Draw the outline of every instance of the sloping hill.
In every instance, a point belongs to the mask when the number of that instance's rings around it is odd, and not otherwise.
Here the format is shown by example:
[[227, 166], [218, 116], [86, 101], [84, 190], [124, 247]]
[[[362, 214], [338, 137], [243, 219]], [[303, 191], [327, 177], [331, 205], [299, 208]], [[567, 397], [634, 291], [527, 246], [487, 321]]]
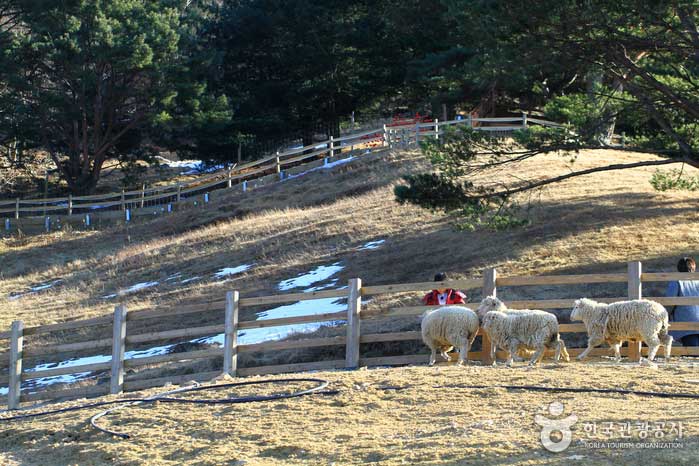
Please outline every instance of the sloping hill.
[[[226, 193], [201, 210], [184, 211], [140, 225], [86, 233], [61, 232], [35, 237], [3, 240], [0, 246], [2, 260], [0, 328], [7, 328], [13, 319], [23, 319], [28, 326], [111, 313], [115, 302], [127, 302], [130, 310], [220, 299], [226, 290], [237, 289], [247, 296], [279, 292], [280, 282], [319, 267], [341, 262], [342, 269], [333, 276], [339, 286], [355, 276], [370, 284], [429, 280], [435, 271], [446, 270], [453, 277], [478, 276], [484, 267], [497, 266], [501, 275], [622, 271], [627, 261], [639, 259], [654, 270], [672, 270], [678, 256], [697, 253], [699, 212], [693, 192], [654, 192], [648, 181], [654, 169], [637, 169], [569, 180], [539, 193], [537, 203], [529, 213], [533, 224], [524, 228], [500, 232], [459, 232], [447, 216], [395, 203], [391, 189], [402, 175], [428, 167], [420, 155], [414, 152], [369, 155], [331, 170], [323, 170], [247, 193]], [[610, 151], [594, 151], [581, 154], [575, 167], [588, 167], [603, 163], [650, 159], [651, 155]], [[554, 156], [521, 164], [515, 176], [534, 177], [545, 172], [569, 170], [568, 157]], [[252, 265], [247, 271], [229, 276], [215, 274], [244, 265]], [[385, 240], [375, 249], [362, 248], [367, 242]]]
[[[699, 215], [693, 193], [654, 191], [648, 182], [652, 168], [574, 179], [541, 192], [531, 212], [531, 226], [502, 232], [460, 232], [448, 216], [394, 203], [392, 189], [403, 174], [429, 168], [416, 151], [369, 155], [332, 170], [323, 170], [244, 194], [226, 193], [204, 209], [181, 212], [144, 224], [86, 233], [61, 232], [37, 237], [6, 239], [0, 245], [2, 258], [0, 326], [7, 328], [14, 318], [33, 325], [112, 313], [114, 304], [126, 302], [130, 310], [153, 308], [174, 309], [180, 304], [219, 301], [226, 290], [239, 289], [244, 296], [271, 294], [287, 289], [340, 287], [351, 277], [361, 277], [366, 285], [429, 280], [436, 270], [448, 271], [453, 278], [478, 276], [485, 267], [497, 266], [501, 275], [624, 271], [628, 260], [643, 260], [647, 270], [671, 271], [678, 256], [697, 253]], [[691, 400], [646, 399], [631, 395], [520, 393], [491, 388], [473, 391], [445, 386], [455, 384], [539, 384], [549, 386], [616, 388], [697, 393], [695, 362], [681, 361], [650, 368], [596, 361], [584, 364], [548, 364], [536, 369], [517, 368], [511, 370], [478, 366], [320, 372], [340, 394], [230, 408], [175, 409], [160, 405], [114, 415], [114, 426], [139, 435], [127, 444], [96, 434], [86, 427], [87, 412], [12, 424], [0, 430], [0, 459], [7, 464], [63, 464], [79, 460], [86, 463], [213, 464], [403, 464], [408, 463], [445, 464], [552, 463], [609, 464], [645, 461], [690, 464], [697, 452], [696, 413]], [[681, 450], [589, 449], [581, 441], [624, 441], [618, 429], [610, 438], [575, 428], [575, 441], [566, 453], [556, 456], [542, 450], [533, 417], [553, 401], [562, 401], [583, 423], [684, 423], [687, 429]], [[545, 286], [498, 289], [506, 299], [568, 297], [578, 295], [616, 296], [625, 294], [625, 284], [588, 287]], [[551, 156], [522, 164], [512, 176], [527, 177], [569, 170], [568, 157]], [[575, 167], [649, 159], [649, 155], [608, 151], [583, 152]], [[206, 324], [210, 312], [148, 323], [151, 330]], [[417, 304], [418, 295], [408, 293], [370, 300], [365, 307], [380, 310], [397, 303]], [[252, 319], [264, 309], [243, 307], [243, 320]], [[400, 328], [415, 328], [416, 319], [393, 319]], [[376, 351], [399, 354], [402, 347], [388, 344]], [[208, 368], [194, 367], [193, 371], [220, 370], [220, 361]], [[315, 332], [332, 335], [334, 327], [322, 327]], [[288, 357], [278, 351], [267, 364]], [[644, 287], [644, 293], [653, 294], [663, 290]], [[65, 332], [64, 339], [86, 338]]]

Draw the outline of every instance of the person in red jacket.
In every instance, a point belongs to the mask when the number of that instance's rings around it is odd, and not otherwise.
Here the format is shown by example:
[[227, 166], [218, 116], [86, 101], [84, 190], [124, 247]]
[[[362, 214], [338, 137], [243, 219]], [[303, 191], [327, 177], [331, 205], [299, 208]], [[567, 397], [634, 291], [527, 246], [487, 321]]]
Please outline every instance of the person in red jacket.
[[[436, 289], [425, 295], [422, 300], [425, 305], [441, 305], [464, 304], [466, 303], [467, 296], [463, 292], [449, 288], [443, 288], [441, 289]], [[444, 272], [435, 274], [434, 281], [437, 282], [444, 282], [447, 278]]]

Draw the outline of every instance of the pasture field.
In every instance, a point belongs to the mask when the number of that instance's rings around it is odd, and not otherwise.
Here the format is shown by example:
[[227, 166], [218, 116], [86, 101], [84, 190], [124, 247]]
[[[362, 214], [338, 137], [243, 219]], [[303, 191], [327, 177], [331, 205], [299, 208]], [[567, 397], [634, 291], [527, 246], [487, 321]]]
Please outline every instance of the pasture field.
[[[158, 404], [119, 411], [101, 420], [100, 426], [131, 434], [131, 439], [122, 440], [91, 429], [88, 420], [99, 408], [4, 424], [0, 430], [0, 458], [4, 464], [43, 465], [87, 464], [152, 465], [341, 465], [364, 464], [398, 465], [409, 464], [443, 465], [489, 464], [564, 465], [659, 464], [694, 465], [699, 454], [699, 411], [696, 399], [656, 398], [616, 394], [536, 392], [499, 388], [465, 389], [458, 385], [537, 385], [555, 387], [615, 388], [645, 391], [699, 394], [699, 372], [696, 361], [677, 360], [667, 365], [660, 360], [657, 368], [612, 363], [603, 358], [584, 363], [555, 364], [545, 359], [541, 367], [531, 369], [518, 362], [514, 368], [448, 365], [323, 372], [296, 375], [300, 377], [316, 377], [330, 381], [329, 389], [339, 391], [333, 395], [318, 395], [261, 403], [213, 406]], [[540, 439], [541, 427], [533, 420], [538, 413], [551, 418], [547, 407], [554, 402], [564, 403], [563, 417], [576, 415], [570, 447], [557, 454], [543, 449]], [[237, 396], [268, 391], [273, 388], [254, 388], [199, 393], [199, 397]], [[593, 448], [594, 442], [621, 442], [625, 447]], [[629, 445], [664, 441], [667, 447], [641, 448]], [[670, 432], [672, 423], [682, 426], [682, 436]], [[83, 399], [49, 407], [53, 408], [81, 404]], [[161, 393], [174, 387], [166, 387], [143, 394]], [[649, 438], [641, 439], [641, 432], [651, 432]], [[281, 388], [295, 391], [299, 386]]]
[[[657, 192], [648, 184], [654, 168], [599, 173], [596, 178], [579, 177], [538, 192], [529, 215], [532, 225], [507, 231], [459, 231], [449, 216], [395, 203], [391, 190], [404, 174], [425, 170], [429, 165], [418, 152], [397, 151], [389, 154], [373, 154], [331, 170], [324, 170], [243, 194], [221, 191], [207, 208], [183, 211], [147, 223], [90, 232], [60, 232], [44, 235], [0, 240], [0, 254], [3, 266], [0, 277], [0, 328], [7, 329], [13, 319], [21, 319], [29, 326], [110, 314], [117, 303], [126, 303], [130, 310], [221, 300], [227, 290], [238, 289], [245, 296], [279, 293], [279, 283], [320, 266], [341, 262], [344, 268], [334, 276], [340, 286], [355, 276], [372, 285], [430, 280], [435, 271], [447, 271], [452, 279], [477, 277], [486, 267], [497, 266], [500, 275], [522, 275], [623, 272], [629, 260], [642, 260], [648, 271], [673, 271], [678, 256], [697, 254], [699, 210], [693, 192]], [[535, 178], [554, 170], [561, 172], [604, 164], [653, 159], [653, 155], [613, 151], [582, 152], [573, 166], [569, 156], [552, 155], [521, 164], [514, 176]], [[558, 287], [539, 287], [528, 295], [539, 298], [571, 297], [578, 293], [606, 292], [603, 287], [571, 291]], [[220, 270], [245, 264], [253, 265], [243, 273], [221, 279], [215, 275]], [[55, 282], [57, 286], [15, 297], [37, 285]], [[379, 249], [361, 249], [364, 243], [385, 240]], [[394, 300], [414, 302], [416, 295], [394, 296]], [[123, 293], [142, 283], [156, 283], [132, 293]], [[692, 176], [696, 170], [686, 167], [685, 172]], [[388, 304], [383, 299], [368, 306]], [[168, 281], [176, 273], [179, 279]]]

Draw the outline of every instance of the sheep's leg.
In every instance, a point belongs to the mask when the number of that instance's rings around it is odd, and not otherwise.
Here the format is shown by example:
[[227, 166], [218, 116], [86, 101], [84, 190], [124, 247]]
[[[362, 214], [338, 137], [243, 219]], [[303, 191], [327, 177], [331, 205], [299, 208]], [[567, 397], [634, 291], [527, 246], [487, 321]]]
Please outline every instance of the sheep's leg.
[[560, 360], [561, 354], [562, 345], [562, 341], [559, 339], [556, 343], [555, 350], [554, 359], [557, 363]]
[[645, 342], [649, 347], [648, 354], [648, 361], [654, 361], [655, 357], [660, 345], [660, 341], [657, 336], [653, 335], [652, 337], [646, 339]]
[[453, 348], [454, 347], [450, 345], [448, 346], [441, 347], [441, 354], [442, 358], [446, 361], [450, 361], [451, 359], [447, 352], [451, 351]]
[[610, 345], [614, 352], [614, 359], [617, 363], [621, 361], [620, 348], [622, 344], [622, 342], [621, 341], [617, 341], [615, 342], [610, 344]]
[[568, 362], [570, 361], [570, 357], [565, 344], [563, 340], [559, 338], [559, 347], [561, 356], [563, 357], [564, 361]]
[[664, 352], [665, 360], [666, 362], [670, 362], [671, 358], [671, 350], [673, 342], [673, 337], [669, 335], [667, 335], [663, 341], [664, 345]]
[[465, 338], [460, 347], [459, 352], [459, 357], [458, 364], [461, 365], [465, 365], [465, 364], [468, 360], [468, 353], [470, 349], [471, 344], [469, 339]]
[[588, 337], [588, 345], [586, 349], [579, 355], [578, 355], [577, 359], [580, 360], [584, 359], [589, 353], [592, 349], [598, 346], [605, 341], [601, 338], [594, 338], [590, 337], [589, 339]]
[[508, 351], [509, 351], [508, 359], [506, 363], [510, 368], [513, 364], [514, 355], [518, 349], [519, 343], [517, 340], [512, 340], [509, 345]]
[[493, 367], [497, 365], [496, 360], [496, 356], [497, 346], [495, 342], [491, 340], [490, 353], [490, 358], [493, 362], [492, 363]]
[[542, 345], [538, 347], [537, 348], [529, 363], [529, 366], [533, 366], [540, 362], [543, 357], [544, 351], [545, 351], [545, 347], [546, 346]]
[[436, 360], [436, 352], [437, 354], [436, 348], [432, 347], [431, 348], [431, 353], [430, 357], [429, 366], [433, 366], [435, 364]]

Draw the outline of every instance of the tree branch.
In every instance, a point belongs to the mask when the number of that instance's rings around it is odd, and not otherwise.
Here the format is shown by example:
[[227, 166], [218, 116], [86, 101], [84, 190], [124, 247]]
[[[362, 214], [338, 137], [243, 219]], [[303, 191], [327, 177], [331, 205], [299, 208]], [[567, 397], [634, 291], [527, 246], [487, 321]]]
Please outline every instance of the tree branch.
[[534, 189], [566, 180], [570, 178], [586, 175], [599, 172], [619, 170], [649, 166], [654, 166], [665, 165], [684, 162], [699, 168], [699, 163], [692, 161], [681, 159], [665, 159], [661, 160], [657, 160], [638, 162], [626, 164], [616, 164], [577, 171], [551, 178], [527, 184], [514, 188], [492, 193], [487, 193], [474, 196], [468, 196], [474, 199], [482, 199], [496, 197], [508, 197], [512, 195]]

